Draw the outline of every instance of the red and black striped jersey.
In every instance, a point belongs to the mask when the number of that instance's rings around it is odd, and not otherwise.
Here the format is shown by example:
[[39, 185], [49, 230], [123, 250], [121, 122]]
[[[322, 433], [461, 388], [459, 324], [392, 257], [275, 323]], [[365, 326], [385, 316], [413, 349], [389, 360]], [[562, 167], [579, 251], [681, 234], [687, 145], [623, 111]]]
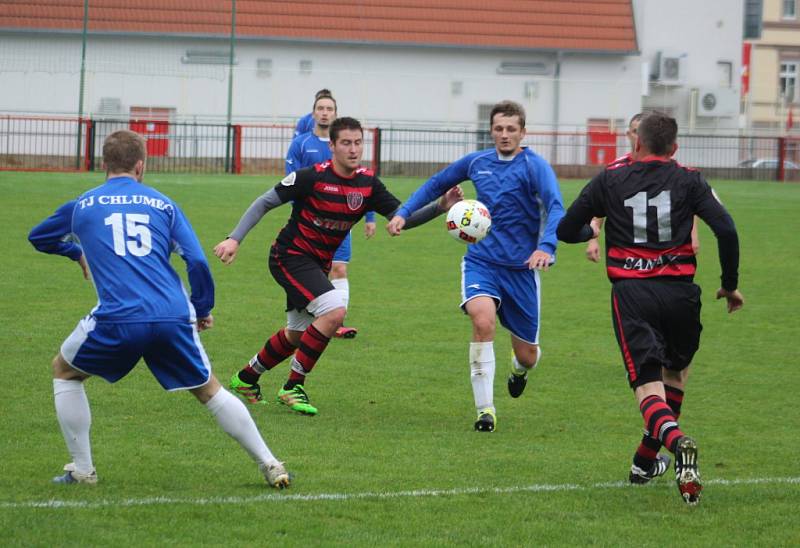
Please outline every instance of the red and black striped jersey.
[[350, 178], [335, 172], [331, 160], [291, 173], [275, 186], [275, 190], [283, 203], [293, 201], [292, 211], [289, 221], [279, 233], [275, 245], [277, 253], [302, 254], [315, 258], [325, 269], [329, 268], [334, 253], [354, 225], [369, 211], [375, 211], [385, 216], [392, 214], [400, 205], [399, 200], [391, 194], [371, 170], [360, 166]]
[[698, 171], [681, 166], [674, 161], [652, 156], [626, 165], [613, 164], [592, 179], [569, 209], [566, 221], [569, 225], [594, 217], [606, 217], [605, 232], [607, 273], [611, 280], [638, 278], [673, 277], [691, 280], [695, 274], [696, 262], [691, 243], [691, 231], [695, 214], [711, 225], [717, 218], [728, 215], [708, 184]]
[[632, 154], [629, 152], [615, 159], [611, 162], [606, 165], [606, 169], [615, 169], [617, 168], [631, 165], [633, 163]]

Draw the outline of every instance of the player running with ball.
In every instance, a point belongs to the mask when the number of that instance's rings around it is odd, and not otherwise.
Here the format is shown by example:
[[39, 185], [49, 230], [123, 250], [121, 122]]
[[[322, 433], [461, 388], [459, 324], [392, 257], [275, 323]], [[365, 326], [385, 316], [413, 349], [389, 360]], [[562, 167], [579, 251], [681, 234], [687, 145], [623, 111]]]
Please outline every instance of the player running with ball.
[[472, 180], [477, 192], [477, 199], [488, 207], [492, 220], [492, 229], [485, 239], [470, 246], [462, 263], [462, 308], [472, 320], [473, 333], [469, 348], [469, 359], [473, 392], [477, 413], [474, 430], [488, 432], [494, 431], [496, 420], [493, 392], [495, 368], [494, 341], [496, 316], [510, 332], [513, 350], [512, 371], [508, 379], [508, 391], [513, 398], [520, 397], [526, 385], [528, 372], [537, 365], [541, 352], [539, 347], [540, 271], [546, 271], [554, 261], [557, 242], [555, 232], [564, 210], [556, 176], [547, 162], [521, 143], [525, 136], [525, 112], [520, 104], [504, 101], [494, 106], [490, 114], [491, 134], [496, 147], [467, 155], [433, 176], [413, 194], [387, 226], [390, 235], [398, 235], [412, 213], [464, 180]]

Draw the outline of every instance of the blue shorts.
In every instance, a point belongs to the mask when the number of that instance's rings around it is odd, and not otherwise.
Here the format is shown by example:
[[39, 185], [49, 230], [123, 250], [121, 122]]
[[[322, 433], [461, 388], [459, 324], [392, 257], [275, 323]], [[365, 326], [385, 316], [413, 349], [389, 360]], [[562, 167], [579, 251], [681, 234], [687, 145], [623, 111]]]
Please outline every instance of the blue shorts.
[[497, 308], [497, 314], [501, 324], [520, 340], [533, 344], [538, 344], [540, 303], [540, 282], [538, 270], [512, 269], [464, 257], [462, 261], [462, 300], [461, 307], [465, 310], [466, 302], [478, 296], [488, 296], [495, 300]]
[[90, 315], [81, 320], [75, 329], [61, 346], [61, 354], [70, 365], [81, 372], [102, 377], [109, 382], [114, 383], [127, 375], [142, 357], [162, 387], [168, 390], [191, 389], [204, 385], [209, 381], [211, 373], [210, 362], [199, 339], [195, 324], [166, 322], [138, 323], [99, 323]]
[[352, 254], [351, 243], [351, 232], [346, 237], [342, 242], [335, 252], [332, 259], [333, 262], [337, 262], [348, 263], [351, 259]]

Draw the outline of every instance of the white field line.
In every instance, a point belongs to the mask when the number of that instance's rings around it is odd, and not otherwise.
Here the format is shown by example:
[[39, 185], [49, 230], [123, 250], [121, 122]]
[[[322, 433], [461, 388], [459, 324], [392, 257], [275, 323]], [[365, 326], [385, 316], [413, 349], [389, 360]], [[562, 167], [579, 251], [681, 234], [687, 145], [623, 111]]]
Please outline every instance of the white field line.
[[[643, 488], [623, 481], [583, 485], [573, 484], [536, 484], [524, 486], [455, 488], [449, 489], [427, 489], [399, 491], [344, 493], [295, 494], [288, 492], [276, 492], [246, 497], [174, 498], [170, 497], [152, 497], [111, 500], [82, 501], [78, 500], [10, 501], [0, 501], [0, 509], [49, 508], [105, 508], [168, 505], [241, 505], [255, 502], [328, 501], [345, 501], [371, 499], [382, 500], [403, 498], [446, 497], [480, 494], [504, 494], [581, 491], [626, 488]], [[775, 477], [777, 478], [725, 479], [714, 479], [703, 482], [705, 486], [729, 486], [771, 484], [800, 484], [800, 477]], [[92, 489], [97, 487], [82, 486], [66, 487], [66, 489], [81, 487]], [[672, 482], [655, 484], [672, 487]]]

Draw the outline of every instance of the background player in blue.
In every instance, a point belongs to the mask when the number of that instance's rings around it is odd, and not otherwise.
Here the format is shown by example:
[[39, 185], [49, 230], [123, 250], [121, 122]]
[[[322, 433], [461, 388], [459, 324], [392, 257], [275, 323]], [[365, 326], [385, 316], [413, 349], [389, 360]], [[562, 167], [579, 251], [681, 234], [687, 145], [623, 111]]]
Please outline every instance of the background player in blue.
[[738, 288], [739, 243], [735, 223], [699, 172], [679, 165], [671, 159], [676, 150], [677, 125], [674, 119], [661, 113], [650, 113], [640, 121], [633, 163], [625, 166], [606, 169], [591, 180], [572, 204], [556, 230], [560, 240], [570, 243], [582, 242], [598, 235], [598, 228], [589, 224], [592, 217], [605, 217], [606, 267], [612, 286], [611, 296], [612, 320], [630, 385], [634, 391], [650, 442], [644, 439], [634, 455], [629, 480], [633, 483], [644, 483], [665, 473], [669, 463], [668, 456], [657, 454], [662, 445], [675, 455], [675, 473], [680, 494], [688, 504], [697, 504], [702, 488], [698, 469], [696, 441], [683, 434], [678, 423], [690, 364], [698, 348], [702, 326], [700, 322], [701, 290], [693, 281], [697, 265], [691, 235], [695, 214], [708, 224], [717, 238], [722, 275], [717, 298], [726, 298], [729, 313], [740, 309], [745, 302]]
[[[209, 409], [225, 432], [232, 436], [254, 459], [270, 485], [282, 488], [289, 485], [289, 475], [265, 444], [244, 404], [223, 388], [212, 373], [210, 363], [197, 333], [213, 326], [214, 285], [205, 256], [189, 222], [175, 202], [141, 182], [145, 167], [145, 140], [137, 134], [126, 130], [110, 134], [103, 144], [103, 158], [107, 173], [106, 183], [65, 204], [30, 232], [29, 239], [38, 251], [65, 256], [79, 263], [87, 280], [91, 271], [98, 297], [98, 304], [76, 327], [53, 360], [55, 409], [72, 461], [64, 467], [65, 473], [53, 479], [57, 483], [97, 483], [90, 445], [90, 410], [83, 381], [94, 374], [114, 383], [128, 374], [142, 357], [157, 380], [166, 390], [188, 390]], [[173, 250], [186, 262], [191, 299], [168, 259]], [[77, 237], [79, 244], [68, 238]]]
[[[298, 119], [295, 130], [294, 135], [296, 137], [304, 133], [312, 132], [315, 126], [315, 122], [312, 111]], [[331, 91], [324, 87], [315, 94], [315, 100], [324, 97], [333, 97]]]
[[[321, 90], [315, 99], [312, 111], [313, 119], [315, 123], [311, 132], [301, 134], [292, 141], [287, 154], [285, 169], [287, 175], [292, 172], [331, 159], [331, 154], [329, 146], [329, 131], [330, 125], [336, 117], [337, 111], [337, 105], [335, 99], [328, 94], [320, 94], [325, 90]], [[330, 276], [331, 281], [336, 289], [342, 290], [349, 302], [349, 281], [347, 277], [347, 266], [352, 257], [352, 237], [349, 233], [334, 254]], [[376, 227], [374, 211], [368, 211], [365, 217], [365, 235], [367, 239], [373, 237]], [[337, 329], [335, 336], [341, 338], [354, 338], [357, 334], [357, 329], [351, 326], [343, 326]]]
[[510, 332], [513, 349], [512, 371], [508, 379], [508, 389], [512, 397], [519, 397], [525, 388], [528, 372], [537, 365], [541, 353], [539, 348], [540, 270], [547, 270], [554, 260], [556, 247], [555, 229], [564, 212], [559, 188], [554, 172], [547, 162], [521, 143], [525, 135], [525, 112], [520, 104], [504, 101], [494, 106], [490, 114], [491, 133], [496, 148], [471, 153], [436, 174], [414, 193], [386, 227], [390, 234], [398, 235], [409, 214], [462, 181], [472, 180], [477, 192], [477, 199], [487, 206], [492, 216], [492, 229], [484, 240], [470, 246], [462, 263], [462, 307], [472, 320], [473, 330], [469, 353], [473, 394], [478, 415], [474, 428], [479, 431], [494, 431], [496, 420], [493, 392], [495, 361], [493, 344], [496, 316]]

